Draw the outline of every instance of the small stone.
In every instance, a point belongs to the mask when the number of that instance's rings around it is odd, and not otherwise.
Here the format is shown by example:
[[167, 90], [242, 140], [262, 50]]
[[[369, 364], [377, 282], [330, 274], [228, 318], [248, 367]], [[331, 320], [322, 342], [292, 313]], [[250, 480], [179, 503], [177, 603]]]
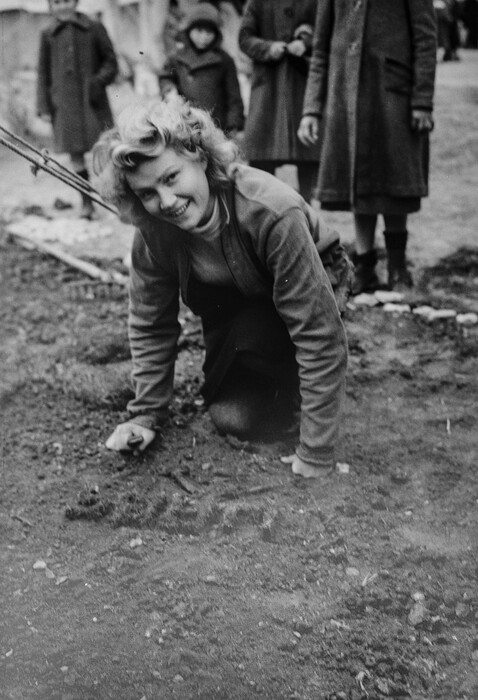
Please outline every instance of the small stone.
[[375, 682], [375, 686], [378, 691], [382, 694], [386, 696], [390, 695], [390, 690], [388, 682], [385, 679], [381, 678], [377, 678]]
[[425, 620], [426, 614], [426, 609], [422, 601], [417, 601], [412, 607], [409, 613], [408, 620], [411, 625], [415, 627], [421, 624]]
[[67, 666], [62, 666], [60, 669], [61, 672], [63, 673], [67, 673], [69, 669], [69, 667]]
[[55, 579], [55, 575], [53, 571], [52, 572], [49, 568], [45, 568], [45, 574], [46, 578], [51, 579]]
[[359, 576], [360, 573], [358, 569], [354, 567], [347, 567], [345, 571], [346, 575], [350, 577], [355, 577]]
[[402, 302], [404, 298], [404, 294], [398, 292], [392, 291], [378, 290], [374, 292], [374, 296], [379, 302], [383, 304], [388, 303], [398, 303]]
[[390, 313], [401, 314], [408, 313], [412, 310], [409, 304], [386, 303], [383, 307], [383, 311], [386, 313]]
[[348, 463], [338, 462], [336, 464], [336, 468], [339, 474], [349, 474], [350, 472], [350, 466]]
[[37, 560], [33, 565], [33, 569], [36, 570], [45, 570], [47, 567], [47, 565], [45, 561], [41, 560]]
[[478, 324], [478, 314], [473, 312], [468, 313], [457, 314], [456, 319], [457, 324], [467, 326], [472, 326]]
[[129, 546], [131, 548], [135, 548], [143, 545], [143, 541], [141, 537], [139, 535], [131, 540], [130, 539]]
[[433, 322], [439, 320], [445, 320], [455, 318], [457, 314], [455, 310], [451, 309], [437, 309], [439, 310], [434, 310], [428, 315], [427, 320]]
[[412, 310], [413, 314], [414, 314], [425, 319], [426, 320], [428, 320], [430, 316], [434, 311], [434, 310], [431, 306], [427, 305], [423, 305], [421, 306], [416, 307]]
[[210, 585], [219, 585], [219, 583], [217, 577], [213, 575], [209, 575], [204, 578], [205, 583], [206, 583]]
[[424, 601], [425, 599], [425, 595], [421, 592], [416, 592], [412, 594], [412, 597], [415, 602]]
[[354, 297], [354, 302], [353, 302], [355, 306], [362, 306], [373, 307], [378, 305], [379, 303], [378, 299], [372, 294], [363, 293]]
[[176, 674], [173, 679], [173, 682], [178, 683], [184, 682], [184, 677], [180, 674]]

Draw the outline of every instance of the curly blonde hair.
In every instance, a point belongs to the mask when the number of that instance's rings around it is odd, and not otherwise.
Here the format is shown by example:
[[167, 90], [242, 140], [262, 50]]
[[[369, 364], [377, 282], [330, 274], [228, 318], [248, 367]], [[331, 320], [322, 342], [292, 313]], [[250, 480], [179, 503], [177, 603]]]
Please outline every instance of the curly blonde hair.
[[132, 104], [122, 111], [118, 118], [116, 127], [104, 132], [93, 148], [93, 169], [96, 176], [95, 183], [104, 199], [117, 207], [122, 220], [137, 225], [150, 218], [137, 196], [132, 191], [127, 182], [126, 175], [133, 172], [144, 161], [158, 156], [166, 148], [171, 148], [181, 155], [194, 160], [198, 159], [207, 162], [206, 174], [211, 192], [217, 192], [229, 183], [228, 168], [237, 157], [237, 148], [214, 123], [208, 112], [192, 106], [178, 97], [172, 102], [157, 101]]

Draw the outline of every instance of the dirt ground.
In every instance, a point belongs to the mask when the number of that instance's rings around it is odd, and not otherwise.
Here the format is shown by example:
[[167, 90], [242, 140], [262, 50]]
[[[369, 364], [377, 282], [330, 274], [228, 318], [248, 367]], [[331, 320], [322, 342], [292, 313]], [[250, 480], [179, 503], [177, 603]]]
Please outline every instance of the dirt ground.
[[[184, 312], [174, 401], [167, 426], [148, 454], [126, 456], [106, 451], [103, 442], [120, 418], [130, 392], [125, 292], [96, 287], [55, 259], [22, 248], [6, 233], [6, 221], [0, 236], [0, 404], [1, 408], [0, 471], [0, 700], [250, 700], [363, 700], [397, 696], [417, 700], [476, 700], [478, 696], [478, 475], [477, 464], [478, 326], [458, 324], [456, 317], [428, 322], [417, 315], [351, 305], [345, 317], [350, 349], [346, 410], [336, 469], [313, 481], [297, 480], [279, 458], [290, 451], [288, 443], [251, 444], [217, 436], [199, 398], [202, 341], [197, 320]], [[435, 144], [434, 190], [463, 205], [423, 211], [433, 241], [444, 230], [446, 257], [432, 267], [415, 259], [416, 288], [409, 303], [478, 313], [478, 242], [476, 236], [477, 89], [444, 81], [437, 101], [442, 118]], [[449, 230], [464, 229], [450, 251]], [[467, 72], [468, 60], [449, 69]], [[458, 130], [456, 114], [464, 116]]]

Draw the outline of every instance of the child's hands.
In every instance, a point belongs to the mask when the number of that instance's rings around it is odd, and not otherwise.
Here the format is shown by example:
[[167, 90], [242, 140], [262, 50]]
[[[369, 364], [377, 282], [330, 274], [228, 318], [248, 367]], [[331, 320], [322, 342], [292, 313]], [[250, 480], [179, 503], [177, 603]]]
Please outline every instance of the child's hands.
[[432, 112], [425, 110], [413, 109], [411, 117], [411, 124], [412, 130], [424, 133], [433, 131], [434, 126], [434, 122]]
[[306, 146], [312, 146], [317, 143], [319, 136], [319, 126], [320, 122], [319, 117], [312, 115], [309, 115], [302, 117], [297, 134], [300, 141]]
[[108, 449], [116, 451], [133, 451], [137, 450], [142, 451], [154, 440], [156, 433], [152, 430], [144, 427], [131, 421], [126, 422], [118, 425], [107, 440], [105, 445]]
[[272, 60], [276, 61], [280, 60], [283, 56], [286, 50], [287, 46], [286, 42], [282, 41], [276, 41], [271, 44], [269, 48], [269, 55]]
[[299, 57], [302, 57], [306, 51], [306, 47], [304, 43], [301, 39], [295, 39], [287, 45], [287, 50], [289, 54]]

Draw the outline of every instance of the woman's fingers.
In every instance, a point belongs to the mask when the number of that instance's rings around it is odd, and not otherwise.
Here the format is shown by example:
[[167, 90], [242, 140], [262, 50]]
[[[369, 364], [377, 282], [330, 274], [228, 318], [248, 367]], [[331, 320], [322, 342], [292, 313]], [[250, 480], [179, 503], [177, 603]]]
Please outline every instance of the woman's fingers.
[[154, 439], [155, 435], [155, 431], [149, 429], [132, 422], [127, 422], [117, 426], [113, 432], [106, 441], [105, 445], [108, 449], [116, 451], [133, 451], [138, 450], [143, 451]]

